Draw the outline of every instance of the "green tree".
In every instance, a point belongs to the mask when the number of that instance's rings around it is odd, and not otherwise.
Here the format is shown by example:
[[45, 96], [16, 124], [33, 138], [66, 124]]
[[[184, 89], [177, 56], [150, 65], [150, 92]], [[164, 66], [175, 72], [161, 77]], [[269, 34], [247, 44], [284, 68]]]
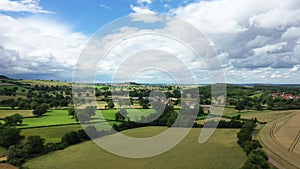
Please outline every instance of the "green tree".
[[265, 158], [265, 157], [262, 156], [254, 153], [250, 153], [247, 159], [247, 160], [242, 168], [243, 169], [269, 169], [271, 168], [268, 162]]
[[8, 147], [12, 145], [14, 145], [18, 143], [25, 138], [23, 137], [25, 136], [21, 136], [21, 129], [19, 129], [11, 127], [4, 127], [4, 128], [0, 130], [0, 145], [5, 146], [3, 147]]
[[112, 100], [109, 100], [107, 103], [107, 107], [111, 109], [114, 108], [115, 105], [114, 104]]
[[38, 117], [41, 116], [47, 112], [49, 108], [47, 105], [43, 104], [42, 104], [38, 106], [33, 110], [33, 115], [38, 116]]
[[250, 140], [252, 141], [245, 141], [242, 146], [247, 155], [253, 150], [257, 149], [258, 148], [262, 148], [262, 145], [258, 142], [260, 141], [254, 140]]
[[128, 114], [126, 110], [127, 109], [120, 109], [115, 115], [115, 120], [118, 121], [123, 121], [121, 122], [125, 121], [126, 117], [127, 118], [129, 122], [130, 120], [127, 115]]
[[70, 117], [71, 115], [73, 119], [74, 118], [76, 114], [75, 108], [73, 107], [72, 107], [68, 109], [68, 114]]
[[45, 144], [44, 146], [45, 140], [46, 139], [44, 139], [39, 136], [29, 136], [26, 140], [26, 142], [24, 146], [25, 149], [28, 155], [36, 155], [44, 153], [45, 149]]
[[245, 105], [243, 101], [238, 101], [235, 107], [235, 109], [239, 111], [240, 113], [240, 111], [245, 109]]
[[261, 103], [257, 103], [259, 102], [255, 103], [255, 106], [257, 110], [262, 110], [263, 109], [263, 105], [262, 107]]
[[23, 118], [20, 114], [16, 113], [16, 114], [9, 116], [8, 116], [4, 118], [5, 124], [7, 126], [14, 126], [21, 125], [23, 121]]

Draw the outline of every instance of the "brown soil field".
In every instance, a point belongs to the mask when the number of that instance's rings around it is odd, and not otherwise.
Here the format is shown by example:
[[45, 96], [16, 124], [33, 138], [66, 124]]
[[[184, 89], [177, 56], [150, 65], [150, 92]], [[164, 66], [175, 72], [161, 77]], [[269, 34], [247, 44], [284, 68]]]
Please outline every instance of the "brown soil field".
[[294, 169], [300, 169], [300, 147], [299, 143], [300, 137], [300, 111], [298, 111], [276, 120], [269, 123], [262, 129], [259, 135], [260, 140], [270, 157], [278, 163], [285, 168]]

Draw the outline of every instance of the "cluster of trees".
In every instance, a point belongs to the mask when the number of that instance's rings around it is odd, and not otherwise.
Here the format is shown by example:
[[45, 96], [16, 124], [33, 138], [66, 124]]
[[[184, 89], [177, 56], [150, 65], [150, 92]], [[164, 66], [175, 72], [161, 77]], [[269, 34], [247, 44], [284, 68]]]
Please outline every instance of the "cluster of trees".
[[217, 125], [217, 122], [215, 121], [209, 121], [204, 124], [208, 127], [213, 127], [217, 126], [217, 128], [240, 128], [242, 127], [244, 123], [243, 122], [238, 120], [233, 120], [233, 119], [229, 121], [222, 120], [221, 119]]
[[37, 116], [38, 117], [42, 116], [43, 115], [48, 111], [49, 107], [47, 104], [43, 103], [43, 104], [37, 106], [33, 111], [33, 115]]
[[21, 136], [21, 129], [16, 129], [18, 128], [2, 125], [0, 123], [0, 146], [6, 147], [7, 148], [18, 143], [24, 139], [24, 136]]
[[23, 121], [23, 119], [22, 115], [21, 115], [17, 113], [10, 116], [7, 116], [3, 119], [5, 123], [6, 126], [13, 126], [22, 125]]
[[43, 104], [44, 103], [49, 105], [49, 107], [63, 107], [68, 106], [68, 104], [72, 103], [72, 100], [70, 96], [65, 96], [58, 94], [53, 96], [53, 95], [46, 94], [44, 95], [38, 96], [27, 99], [19, 98], [15, 100], [16, 99], [4, 99], [0, 101], [0, 106], [9, 107], [11, 107], [11, 109], [15, 109], [17, 107], [21, 110], [35, 109], [39, 104]]
[[242, 168], [243, 169], [250, 169], [257, 168], [270, 169], [270, 166], [268, 162], [268, 157], [265, 152], [261, 149], [262, 147], [258, 140], [253, 140], [252, 137], [252, 132], [254, 131], [256, 124], [254, 121], [246, 121], [243, 125], [241, 129], [238, 133], [237, 136], [238, 140], [237, 142], [243, 149], [246, 152], [247, 156], [247, 160]]
[[16, 92], [18, 89], [18, 87], [15, 87], [11, 88], [3, 88], [3, 90], [0, 90], [0, 95], [11, 96], [16, 96]]
[[96, 113], [96, 106], [88, 106], [83, 109], [76, 109], [76, 111], [74, 107], [70, 108], [69, 107], [68, 114], [68, 115], [73, 117], [76, 121], [78, 121], [82, 123], [87, 123], [91, 120], [92, 116], [94, 116]]
[[115, 121], [120, 122], [124, 122], [125, 120], [126, 118], [128, 122], [129, 120], [130, 122], [130, 117], [129, 117], [127, 112], [126, 109], [120, 109], [115, 115]]

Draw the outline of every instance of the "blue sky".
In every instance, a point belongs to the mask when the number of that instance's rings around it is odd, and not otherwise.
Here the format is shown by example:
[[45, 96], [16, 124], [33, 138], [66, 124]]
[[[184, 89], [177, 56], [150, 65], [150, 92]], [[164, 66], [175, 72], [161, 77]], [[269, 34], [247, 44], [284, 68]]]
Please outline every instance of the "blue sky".
[[[55, 79], [72, 81], [73, 73], [77, 60], [88, 41], [95, 32], [109, 23], [127, 15], [144, 14], [158, 15], [162, 13], [181, 18], [195, 27], [207, 37], [217, 52], [228, 83], [300, 83], [300, 4], [299, 0], [267, 0], [263, 1], [255, 0], [213, 0], [209, 1], [189, 0], [88, 0], [0, 0], [0, 60], [0, 73], [14, 78], [35, 79]], [[169, 82], [163, 73], [149, 71], [144, 74], [139, 74], [135, 80], [141, 82]], [[193, 62], [186, 56], [187, 65], [199, 65], [192, 66], [198, 83], [210, 83], [207, 74], [200, 77], [201, 71], [196, 70], [201, 68], [201, 63]], [[104, 69], [108, 72], [98, 71], [99, 82], [108, 82], [112, 81], [114, 66]], [[106, 65], [116, 64], [117, 58]], [[145, 23], [152, 18], [144, 18]], [[182, 33], [188, 34], [188, 30]]]

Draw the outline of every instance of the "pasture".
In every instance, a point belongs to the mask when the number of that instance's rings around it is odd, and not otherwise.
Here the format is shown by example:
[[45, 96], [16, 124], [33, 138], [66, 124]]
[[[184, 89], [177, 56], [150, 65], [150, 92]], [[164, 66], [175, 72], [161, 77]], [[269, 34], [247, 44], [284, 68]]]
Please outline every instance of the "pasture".
[[39, 135], [43, 138], [44, 138], [46, 143], [52, 142], [53, 143], [58, 142], [62, 139], [61, 138], [65, 133], [73, 131], [76, 131], [82, 128], [80, 124], [75, 124], [77, 125], [73, 125], [57, 126], [51, 127], [33, 128], [23, 129], [21, 133], [23, 135], [27, 137], [32, 136]]
[[23, 128], [34, 127], [47, 126], [56, 125], [73, 124], [77, 124], [77, 122], [69, 116], [68, 115], [68, 110], [50, 110], [44, 115], [39, 117], [25, 118], [23, 120], [23, 125], [17, 127]]
[[[231, 129], [217, 129], [213, 136], [205, 144], [199, 144], [198, 139], [201, 129], [192, 129], [185, 139], [175, 147], [167, 152], [157, 156], [141, 159], [132, 159], [120, 157], [109, 153], [97, 146], [94, 142], [90, 141], [69, 147], [64, 150], [53, 152], [33, 159], [26, 162], [24, 166], [34, 169], [50, 168], [52, 169], [71, 168], [76, 169], [87, 168], [92, 169], [105, 168], [116, 169], [122, 168], [151, 169], [149, 168], [162, 169], [166, 168], [179, 169], [185, 168], [192, 169], [203, 169], [212, 168], [219, 169], [230, 168], [234, 169], [242, 166], [246, 159], [246, 155], [236, 143], [236, 134], [239, 130]], [[146, 137], [156, 135], [167, 129], [164, 127], [146, 127], [144, 128], [140, 128], [123, 131], [124, 134], [136, 137]]]

